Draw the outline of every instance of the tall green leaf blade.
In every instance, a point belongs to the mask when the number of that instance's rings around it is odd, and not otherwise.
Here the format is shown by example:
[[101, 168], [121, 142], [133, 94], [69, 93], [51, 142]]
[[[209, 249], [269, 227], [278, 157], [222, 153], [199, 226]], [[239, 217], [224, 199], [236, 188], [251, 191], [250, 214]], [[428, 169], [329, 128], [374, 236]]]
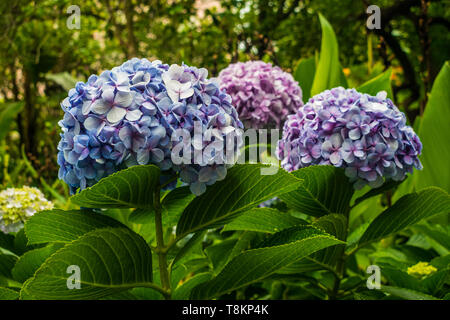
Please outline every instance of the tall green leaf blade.
[[271, 275], [281, 268], [316, 251], [342, 242], [320, 230], [312, 227], [302, 226], [286, 229], [273, 235], [263, 243], [261, 248], [249, 250], [242, 253], [231, 260], [219, 274], [219, 275], [203, 285], [201, 285], [194, 290], [192, 298], [196, 299], [201, 298], [210, 298], [219, 296], [247, 285], [261, 280]]
[[148, 208], [152, 206], [153, 200], [153, 191], [159, 183], [160, 169], [153, 165], [138, 165], [118, 172], [102, 179], [92, 187], [86, 189], [71, 197], [72, 202], [82, 207], [91, 208]]
[[[131, 288], [149, 285], [152, 280], [152, 260], [151, 251], [143, 238], [126, 228], [106, 228], [89, 232], [61, 249], [50, 257], [36, 272], [34, 276], [25, 283], [21, 291], [21, 297], [28, 299], [98, 299]], [[73, 265], [80, 267], [80, 289], [68, 289], [67, 282], [70, 275], [67, 272], [67, 268]]]
[[302, 90], [302, 99], [305, 104], [311, 96], [311, 90], [313, 83], [316, 70], [315, 57], [305, 59], [300, 59], [297, 65], [293, 74], [294, 78], [299, 84]]
[[223, 231], [238, 230], [251, 231], [269, 233], [274, 233], [296, 225], [307, 224], [307, 222], [301, 219], [294, 217], [287, 213], [281, 212], [278, 210], [270, 208], [253, 208], [234, 219], [223, 228]]
[[333, 29], [329, 22], [319, 13], [319, 19], [321, 24], [322, 30], [321, 50], [318, 65], [317, 65], [314, 79], [311, 90], [311, 97], [325, 90], [340, 86], [346, 87], [347, 84], [343, 75], [340, 63], [339, 62], [339, 56], [338, 43]]
[[416, 191], [425, 187], [432, 186], [438, 186], [450, 193], [450, 173], [448, 159], [450, 159], [450, 148], [448, 148], [448, 142], [450, 138], [450, 127], [447, 120], [450, 119], [450, 62], [447, 61], [436, 78], [426, 107], [420, 125], [418, 134], [423, 145], [423, 154], [419, 157], [423, 165], [423, 170], [414, 173]]
[[430, 187], [414, 193], [408, 194], [399, 199], [394, 205], [381, 213], [369, 226], [359, 241], [360, 245], [383, 238], [389, 235], [404, 229], [422, 220], [441, 213], [450, 213], [450, 196], [446, 192], [439, 188], [435, 187]]
[[288, 206], [305, 214], [318, 217], [329, 214], [336, 213], [348, 214], [349, 210], [349, 205], [354, 191], [353, 187], [344, 173], [342, 169], [331, 166], [318, 166], [312, 166], [304, 168], [291, 172], [291, 174], [304, 181], [297, 190], [287, 193], [282, 194], [280, 198], [287, 203]]
[[282, 194], [296, 189], [300, 185], [301, 181], [280, 168], [275, 174], [269, 175], [261, 175], [261, 169], [269, 169], [269, 166], [260, 164], [246, 164], [244, 165], [236, 165], [229, 170], [225, 179], [210, 186], [204, 194], [194, 199], [186, 208], [181, 216], [177, 226], [177, 235], [181, 237], [193, 232], [222, 225], [229, 221], [238, 214], [265, 201]]
[[66, 211], [56, 209], [49, 211], [43, 211], [36, 214], [27, 221], [24, 229], [27, 236], [29, 244], [36, 244], [52, 242], [70, 242], [89, 232], [99, 228], [112, 227], [118, 227], [123, 225], [113, 219], [100, 214], [95, 214], [88, 211], [80, 211], [76, 210]]
[[357, 91], [375, 96], [379, 92], [384, 90], [387, 94], [387, 98], [393, 99], [393, 95], [392, 90], [390, 78], [392, 73], [392, 69], [390, 67], [389, 69], [372, 79], [363, 84], [357, 88]]

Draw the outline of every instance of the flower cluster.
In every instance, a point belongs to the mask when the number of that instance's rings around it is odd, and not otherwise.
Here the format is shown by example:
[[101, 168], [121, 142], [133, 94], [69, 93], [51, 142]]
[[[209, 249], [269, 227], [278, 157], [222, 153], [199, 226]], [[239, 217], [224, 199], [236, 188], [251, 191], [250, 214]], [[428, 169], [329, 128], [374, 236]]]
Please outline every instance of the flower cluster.
[[49, 210], [53, 208], [53, 204], [47, 200], [39, 189], [32, 187], [25, 186], [22, 188], [9, 188], [0, 192], [0, 230], [6, 233], [11, 232], [16, 232], [23, 226], [23, 222], [36, 213], [36, 212], [44, 210]]
[[285, 72], [278, 67], [273, 67], [271, 64], [260, 61], [247, 61], [249, 62], [232, 64], [220, 72], [219, 77], [220, 86], [232, 97], [233, 103], [239, 114], [240, 119], [245, 122], [245, 126], [257, 129], [265, 127], [280, 127], [286, 119], [287, 115], [294, 113], [302, 104], [302, 91], [298, 84], [293, 78], [291, 74]]
[[420, 277], [427, 276], [437, 271], [437, 269], [433, 266], [428, 264], [430, 263], [426, 262], [420, 262], [415, 265], [408, 267], [407, 272], [410, 275], [412, 275]]
[[[92, 75], [86, 83], [78, 82], [75, 88], [70, 90], [68, 96], [61, 105], [65, 113], [59, 124], [62, 129], [61, 140], [58, 146], [59, 177], [67, 183], [74, 193], [78, 187], [83, 189], [94, 184], [102, 178], [122, 168], [140, 164], [153, 164], [170, 173], [178, 172], [182, 181], [189, 184], [193, 193], [200, 194], [204, 191], [207, 185], [224, 178], [226, 174], [226, 166], [222, 160], [227, 154], [221, 153], [221, 159], [213, 152], [199, 160], [176, 165], [172, 161], [171, 152], [180, 143], [187, 143], [174, 138], [180, 137], [180, 130], [190, 137], [194, 137], [194, 130], [197, 125], [203, 135], [209, 135], [209, 140], [194, 138], [188, 147], [193, 151], [197, 150], [204, 151], [210, 144], [223, 145], [227, 134], [237, 131], [242, 125], [234, 108], [231, 104], [231, 97], [219, 89], [218, 83], [207, 79], [207, 69], [175, 65], [169, 66], [160, 62], [134, 58], [115, 68], [103, 72], [100, 76]], [[239, 142], [236, 137], [236, 146], [232, 151], [237, 153]]]
[[376, 97], [360, 93], [353, 89], [346, 89], [339, 87], [321, 93], [313, 97], [293, 115], [289, 116], [284, 125], [282, 139], [278, 142], [277, 155], [281, 162], [282, 167], [289, 171], [312, 165], [332, 165], [345, 168], [345, 172], [357, 189], [367, 184], [374, 188], [383, 184], [384, 178], [398, 181], [403, 179], [407, 172], [411, 173], [414, 167], [421, 170], [422, 166], [418, 158], [421, 152], [422, 144], [412, 128], [406, 125], [405, 115], [386, 97], [386, 91], [379, 92]]

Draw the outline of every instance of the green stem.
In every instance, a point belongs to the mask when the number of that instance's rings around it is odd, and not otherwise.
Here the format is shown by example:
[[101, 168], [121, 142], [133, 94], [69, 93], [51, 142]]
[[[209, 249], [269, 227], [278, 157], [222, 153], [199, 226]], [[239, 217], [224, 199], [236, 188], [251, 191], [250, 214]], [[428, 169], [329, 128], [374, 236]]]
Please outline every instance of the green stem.
[[[337, 299], [339, 292], [340, 285], [343, 278], [344, 277], [346, 260], [348, 256], [347, 256], [345, 252], [345, 247], [342, 251], [342, 253], [339, 257], [336, 266], [335, 273], [332, 274], [335, 276], [333, 288], [330, 291], [328, 297], [331, 301]], [[348, 235], [349, 219], [350, 207], [348, 211], [345, 215], [346, 221], [344, 239], [346, 242]]]
[[392, 206], [392, 190], [388, 190], [387, 192], [386, 190], [386, 196], [388, 209], [389, 208]]
[[163, 233], [162, 218], [162, 212], [160, 200], [160, 187], [156, 188], [154, 195], [155, 224], [156, 238], [157, 245], [155, 250], [158, 255], [159, 262], [160, 276], [161, 284], [164, 290], [168, 293], [165, 297], [166, 299], [170, 299], [170, 282], [167, 264], [167, 249], [164, 245]]
[[170, 299], [170, 292], [153, 283], [146, 283], [142, 284], [142, 287], [149, 288], [153, 289], [161, 293], [166, 299]]
[[343, 277], [345, 262], [344, 253], [339, 259], [337, 263], [335, 277], [334, 284], [332, 289], [329, 294], [329, 298], [330, 300], [334, 300], [337, 298], [340, 286], [341, 281]]

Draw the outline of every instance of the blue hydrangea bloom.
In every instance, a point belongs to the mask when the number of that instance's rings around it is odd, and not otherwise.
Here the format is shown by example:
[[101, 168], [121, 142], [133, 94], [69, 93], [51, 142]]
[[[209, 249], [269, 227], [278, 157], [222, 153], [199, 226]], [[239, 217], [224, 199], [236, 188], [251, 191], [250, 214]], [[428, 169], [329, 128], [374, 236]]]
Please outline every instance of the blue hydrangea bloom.
[[278, 142], [277, 155], [283, 168], [290, 171], [312, 165], [332, 165], [345, 168], [345, 173], [354, 183], [355, 188], [360, 188], [367, 184], [373, 187], [380, 187], [386, 179], [402, 180], [407, 173], [412, 173], [413, 168], [423, 169], [418, 157], [421, 153], [422, 145], [418, 137], [410, 126], [406, 126], [406, 117], [386, 96], [386, 92], [382, 91], [375, 96], [360, 93], [353, 89], [346, 89], [339, 87], [321, 93], [309, 99], [308, 103], [298, 109], [297, 113], [289, 116], [284, 125], [282, 139]]
[[[65, 117], [58, 123], [62, 129], [61, 138], [58, 148], [59, 177], [70, 186], [72, 193], [79, 188], [83, 189], [94, 184], [102, 178], [121, 169], [135, 165], [154, 164], [160, 167], [167, 176], [178, 173], [182, 181], [189, 184], [193, 193], [202, 194], [207, 186], [225, 177], [230, 155], [223, 152], [219, 154], [216, 150], [223, 149], [228, 133], [234, 132], [235, 145], [231, 152], [235, 158], [242, 143], [240, 130], [243, 126], [231, 101], [231, 97], [219, 89], [218, 84], [207, 78], [207, 70], [183, 65], [168, 65], [160, 62], [134, 58], [115, 68], [103, 72], [100, 76], [92, 75], [86, 83], [78, 82], [61, 104]], [[194, 141], [188, 146], [192, 152], [192, 161], [174, 165], [171, 155], [172, 150], [183, 141], [174, 139], [180, 128]], [[199, 160], [194, 158], [195, 150], [205, 151], [208, 146], [212, 149], [211, 156], [204, 156]], [[209, 140], [194, 138], [196, 123], [203, 135], [210, 136]], [[211, 148], [210, 144], [214, 144], [216, 148]]]

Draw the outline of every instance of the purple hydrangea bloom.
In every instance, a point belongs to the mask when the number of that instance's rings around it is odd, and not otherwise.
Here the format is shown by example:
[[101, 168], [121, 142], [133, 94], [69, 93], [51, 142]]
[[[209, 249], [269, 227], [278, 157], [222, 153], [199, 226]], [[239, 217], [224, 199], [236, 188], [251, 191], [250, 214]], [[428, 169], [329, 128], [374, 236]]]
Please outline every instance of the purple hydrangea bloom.
[[345, 173], [354, 184], [355, 188], [360, 188], [367, 184], [373, 187], [381, 186], [385, 179], [402, 180], [407, 173], [412, 173], [413, 168], [423, 169], [418, 157], [421, 153], [422, 145], [418, 137], [410, 126], [406, 126], [406, 117], [386, 96], [386, 91], [379, 92], [375, 97], [357, 92], [355, 89], [346, 89], [339, 87], [321, 93], [313, 97], [294, 114], [289, 116], [284, 125], [282, 139], [278, 142], [277, 155], [284, 169], [291, 171], [311, 165], [332, 165], [345, 168]]
[[234, 105], [239, 114], [240, 119], [245, 123], [246, 127], [256, 128], [273, 127], [280, 128], [286, 119], [287, 115], [294, 113], [302, 104], [302, 91], [298, 84], [294, 79], [291, 74], [285, 72], [280, 68], [261, 61], [250, 61], [243, 63], [240, 62], [230, 65], [219, 73], [219, 77], [220, 87], [230, 94]]
[[[61, 104], [65, 117], [58, 123], [62, 129], [61, 138], [58, 148], [59, 177], [69, 185], [73, 194], [78, 188], [83, 189], [94, 184], [104, 177], [123, 168], [135, 165], [154, 164], [160, 167], [166, 176], [178, 173], [182, 181], [189, 184], [193, 193], [200, 194], [205, 191], [206, 186], [224, 178], [229, 164], [225, 159], [229, 154], [214, 151], [223, 149], [229, 133], [236, 131], [233, 157], [237, 157], [239, 148], [242, 143], [240, 130], [243, 126], [234, 107], [231, 103], [231, 97], [221, 90], [216, 82], [207, 79], [207, 70], [183, 65], [175, 65], [169, 66], [160, 62], [134, 58], [115, 68], [103, 72], [100, 76], [92, 75], [86, 83], [79, 82], [74, 89], [70, 89], [68, 96]], [[172, 139], [180, 128], [193, 142], [187, 146], [192, 152], [191, 161], [175, 164], [172, 160], [172, 150], [180, 143], [187, 143]], [[204, 151], [211, 143], [217, 147], [212, 149], [213, 157], [204, 157], [198, 161], [194, 161], [194, 149]], [[195, 123], [202, 134], [210, 135], [210, 140], [200, 139], [197, 143], [194, 136]]]

